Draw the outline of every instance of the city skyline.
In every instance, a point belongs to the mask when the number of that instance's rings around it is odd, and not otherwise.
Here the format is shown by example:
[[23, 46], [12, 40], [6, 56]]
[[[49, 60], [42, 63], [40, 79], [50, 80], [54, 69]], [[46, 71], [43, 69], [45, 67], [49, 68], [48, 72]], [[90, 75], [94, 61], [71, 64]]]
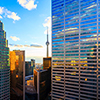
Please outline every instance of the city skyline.
[[100, 0], [42, 0], [44, 1], [38, 0], [1, 0], [0, 3], [0, 94], [0, 98], [4, 100], [100, 100]]
[[[37, 0], [14, 0], [0, 0], [0, 19], [4, 24], [4, 29], [5, 29], [7, 33], [7, 37], [10, 50], [25, 50], [25, 55], [26, 59], [25, 60], [35, 59], [37, 63], [41, 62], [42, 64], [42, 58], [45, 57], [46, 57], [46, 44], [45, 46], [46, 39], [47, 25], [49, 28], [49, 41], [51, 44], [51, 36], [50, 32], [51, 20], [50, 5], [51, 1], [47, 2], [49, 1], [43, 0], [45, 1]], [[51, 57], [51, 46], [49, 46], [49, 54]]]

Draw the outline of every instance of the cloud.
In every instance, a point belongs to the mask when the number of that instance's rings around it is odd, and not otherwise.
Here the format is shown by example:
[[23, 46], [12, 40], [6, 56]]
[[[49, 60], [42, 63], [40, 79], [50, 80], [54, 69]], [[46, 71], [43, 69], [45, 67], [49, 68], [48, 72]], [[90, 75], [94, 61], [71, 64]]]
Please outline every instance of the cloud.
[[38, 48], [43, 47], [41, 45], [31, 44], [30, 47], [38, 47], [36, 48], [40, 47]]
[[47, 17], [45, 20], [45, 23], [43, 25], [44, 27], [48, 27], [46, 26], [51, 27], [51, 17]]
[[3, 12], [4, 7], [0, 7], [0, 14], [4, 13]]
[[0, 19], [2, 19], [2, 16], [0, 16]]
[[[44, 22], [43, 25], [44, 27], [48, 27], [49, 33], [50, 35], [51, 31], [51, 17], [47, 17], [45, 20], [45, 24]], [[47, 34], [47, 28], [44, 32], [44, 34]]]
[[[21, 19], [17, 14], [17, 13], [9, 11], [8, 9], [5, 9], [4, 7], [0, 7], [0, 18], [6, 17], [15, 20], [13, 22], [15, 22], [17, 20], [17, 21]], [[1, 16], [1, 15], [3, 15]], [[4, 16], [2, 17], [2, 16]]]
[[43, 48], [43, 46], [38, 44], [32, 44], [28, 45], [26, 44], [24, 45], [12, 44], [7, 45], [10, 47], [15, 47], [20, 48], [18, 47], [23, 48], [28, 47], [32, 48], [31, 47], [39, 48]]
[[25, 8], [29, 10], [36, 9], [37, 5], [38, 4], [34, 4], [35, 2], [35, 0], [17, 0], [17, 3], [18, 1], [20, 5]]
[[17, 41], [21, 39], [15, 36], [10, 36], [10, 37], [13, 41]]
[[14, 20], [14, 21], [17, 20], [17, 22], [20, 18], [21, 17], [17, 16], [17, 13], [13, 12], [9, 12], [11, 13], [8, 13], [7, 17]]

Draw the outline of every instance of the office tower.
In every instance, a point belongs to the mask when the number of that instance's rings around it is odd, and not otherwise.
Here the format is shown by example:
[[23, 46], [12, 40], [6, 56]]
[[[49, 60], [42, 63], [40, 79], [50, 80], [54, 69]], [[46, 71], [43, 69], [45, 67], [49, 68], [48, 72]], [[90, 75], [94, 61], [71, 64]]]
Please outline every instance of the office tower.
[[10, 100], [10, 73], [9, 58], [9, 54], [8, 41], [6, 39], [6, 33], [3, 28], [3, 24], [0, 20], [0, 100]]
[[51, 89], [51, 57], [46, 57], [48, 58], [43, 58], [43, 69], [46, 70], [47, 70], [47, 76], [46, 76], [48, 79], [48, 83], [46, 84], [48, 84], [47, 88], [47, 92], [50, 93]]
[[30, 60], [32, 61], [25, 61], [25, 76], [32, 75], [33, 75], [33, 72], [35, 71], [33, 71], [35, 67], [35, 60], [33, 59]]
[[48, 98], [48, 93], [50, 92], [51, 88], [51, 66], [50, 68], [46, 70], [40, 69], [34, 69], [34, 86], [37, 92], [37, 100], [46, 100], [47, 96]]
[[25, 51], [15, 50], [11, 51], [10, 52], [10, 98], [11, 96], [10, 100], [25, 100]]
[[57, 99], [64, 100], [99, 100], [100, 98], [100, 0], [52, 0], [52, 100], [59, 100]]
[[51, 66], [51, 57], [46, 57], [48, 58], [43, 58], [43, 69], [49, 69]]

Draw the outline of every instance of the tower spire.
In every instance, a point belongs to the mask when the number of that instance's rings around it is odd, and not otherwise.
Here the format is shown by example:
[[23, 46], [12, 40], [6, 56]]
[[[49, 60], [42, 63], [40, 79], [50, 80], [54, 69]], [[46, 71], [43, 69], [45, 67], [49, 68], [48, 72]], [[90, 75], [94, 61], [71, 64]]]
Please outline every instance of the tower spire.
[[49, 47], [48, 35], [48, 26], [47, 28], [47, 43], [46, 41], [47, 49], [47, 58], [49, 56], [48, 45]]

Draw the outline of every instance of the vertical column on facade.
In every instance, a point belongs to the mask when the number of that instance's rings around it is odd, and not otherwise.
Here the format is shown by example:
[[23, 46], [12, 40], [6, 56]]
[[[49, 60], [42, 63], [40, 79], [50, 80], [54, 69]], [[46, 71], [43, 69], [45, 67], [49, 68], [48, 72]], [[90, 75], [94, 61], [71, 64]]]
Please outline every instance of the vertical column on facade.
[[64, 100], [65, 100], [65, 47], [66, 49], [65, 42], [65, 0], [64, 1]]
[[99, 46], [98, 41], [99, 41], [98, 38], [98, 0], [97, 1], [97, 70], [96, 68], [97, 74], [97, 100], [98, 100], [98, 44]]
[[79, 1], [79, 100], [80, 100], [80, 30], [81, 32], [80, 27], [80, 17], [81, 19], [80, 14], [80, 0]]
[[[53, 70], [52, 65], [52, 56], [51, 58], [51, 100], [53, 100], [52, 97], [53, 93], [52, 95], [52, 85], [53, 81], [52, 80], [53, 80], [52, 76], [53, 78], [52, 72], [52, 68]], [[51, 25], [51, 57], [52, 55], [52, 23]], [[51, 20], [53, 23], [52, 18], [52, 0], [51, 1]]]

